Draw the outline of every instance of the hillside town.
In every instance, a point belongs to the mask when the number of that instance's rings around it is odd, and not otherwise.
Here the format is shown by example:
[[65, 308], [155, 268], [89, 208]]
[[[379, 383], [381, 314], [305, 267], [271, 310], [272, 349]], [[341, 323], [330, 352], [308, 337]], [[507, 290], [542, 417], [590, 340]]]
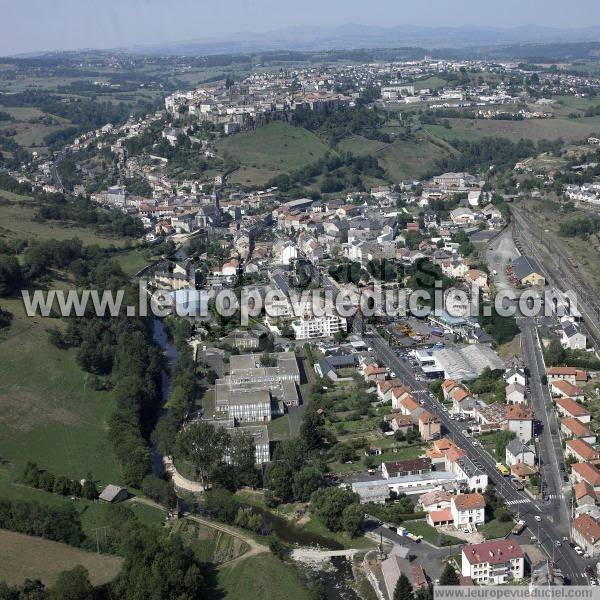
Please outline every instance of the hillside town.
[[[365, 581], [371, 598], [393, 600], [407, 577], [412, 598], [427, 600], [431, 586], [600, 585], [600, 416], [599, 299], [594, 287], [600, 196], [600, 138], [498, 142], [498, 138], [434, 139], [425, 125], [449, 131], [449, 121], [526, 123], [558, 120], [566, 102], [593, 98], [600, 89], [600, 78], [552, 69], [536, 71], [517, 61], [424, 60], [341, 63], [255, 70], [236, 78], [217, 79], [163, 94], [154, 111], [79, 133], [51, 154], [37, 153], [18, 167], [1, 171], [9, 209], [29, 196], [40, 205], [30, 228], [62, 222], [99, 235], [84, 247], [66, 232], [42, 248], [48, 264], [26, 243], [0, 241], [21, 260], [18, 282], [98, 289], [115, 285], [151, 304], [154, 314], [126, 314], [147, 321], [118, 323], [84, 312], [63, 327], [57, 311], [42, 315], [59, 323], [43, 330], [53, 349], [88, 370], [73, 388], [113, 394], [116, 418], [105, 417], [124, 474], [113, 468], [100, 493], [83, 496], [88, 474], [65, 495], [74, 503], [164, 510], [170, 532], [194, 523], [234, 537], [231, 548], [325, 571], [340, 558]], [[417, 177], [393, 177], [380, 153], [399, 142], [441, 153]], [[271, 130], [282, 154], [312, 136], [308, 159], [281, 170], [239, 158], [258, 151]], [[58, 484], [44, 488], [45, 466], [29, 461], [19, 485], [57, 495]], [[96, 548], [112, 543], [94, 522]], [[228, 555], [218, 566], [235, 565], [241, 556]], [[219, 297], [228, 296], [230, 312], [221, 311]], [[434, 88], [431, 78], [455, 76]], [[582, 247], [590, 262], [572, 258]]]

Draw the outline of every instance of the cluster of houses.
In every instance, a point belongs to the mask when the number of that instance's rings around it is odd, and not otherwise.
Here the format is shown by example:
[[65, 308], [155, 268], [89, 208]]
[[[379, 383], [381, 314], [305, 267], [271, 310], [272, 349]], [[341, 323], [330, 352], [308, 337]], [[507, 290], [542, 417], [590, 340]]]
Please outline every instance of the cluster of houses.
[[592, 416], [590, 412], [585, 406], [585, 393], [581, 387], [587, 382], [589, 375], [585, 370], [573, 367], [548, 367], [547, 372], [548, 383], [560, 422], [560, 431], [564, 441], [565, 457], [571, 465], [571, 480], [575, 502], [574, 517], [572, 523], [571, 538], [586, 555], [593, 557], [600, 556], [600, 511], [597, 494], [600, 490], [600, 454], [596, 447], [597, 438], [590, 424]]
[[295, 74], [280, 72], [253, 73], [239, 82], [232, 84], [221, 82], [210, 85], [204, 85], [190, 92], [177, 92], [165, 98], [165, 110], [174, 117], [191, 116], [202, 122], [208, 122], [222, 127], [226, 136], [257, 125], [263, 125], [272, 120], [285, 118], [291, 112], [306, 109], [317, 111], [329, 110], [354, 105], [358, 95], [349, 96], [336, 92], [330, 82], [309, 71], [299, 70]]

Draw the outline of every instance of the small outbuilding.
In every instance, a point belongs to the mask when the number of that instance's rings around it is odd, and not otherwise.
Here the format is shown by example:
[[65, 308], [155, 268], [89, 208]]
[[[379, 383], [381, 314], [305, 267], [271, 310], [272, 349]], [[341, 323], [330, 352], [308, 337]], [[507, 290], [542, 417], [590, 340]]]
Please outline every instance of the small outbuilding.
[[128, 497], [128, 492], [127, 488], [126, 488], [111, 484], [108, 484], [100, 494], [99, 497], [100, 500], [111, 503], [117, 503], [126, 500]]

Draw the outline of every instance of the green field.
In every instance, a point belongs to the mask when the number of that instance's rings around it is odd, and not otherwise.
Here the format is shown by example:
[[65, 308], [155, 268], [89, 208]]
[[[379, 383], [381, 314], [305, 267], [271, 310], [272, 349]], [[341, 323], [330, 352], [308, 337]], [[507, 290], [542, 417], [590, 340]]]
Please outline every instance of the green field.
[[442, 87], [447, 84], [447, 80], [436, 76], [432, 76], [425, 79], [418, 80], [414, 82], [415, 90], [419, 91], [423, 89], [434, 89]]
[[274, 419], [267, 423], [267, 426], [270, 440], [273, 441], [286, 440], [290, 438], [289, 414], [285, 414]]
[[[71, 122], [66, 119], [46, 113], [35, 107], [8, 107], [4, 108], [0, 106], [0, 109], [10, 114], [15, 120], [11, 121], [2, 122], [0, 128], [0, 136], [10, 135], [19, 145], [27, 149], [40, 151], [46, 153], [46, 148], [44, 138], [50, 134], [70, 126]], [[50, 120], [46, 123], [40, 122], [41, 117]]]
[[406, 179], [419, 178], [432, 168], [437, 160], [443, 158], [456, 151], [443, 141], [434, 139], [427, 135], [417, 134], [416, 139], [408, 141], [397, 140], [375, 154], [379, 161], [380, 166], [385, 169], [387, 178], [395, 183]]
[[536, 141], [543, 139], [553, 140], [561, 138], [567, 141], [579, 140], [600, 132], [600, 117], [590, 117], [578, 119], [559, 118], [547, 119], [534, 119], [522, 121], [487, 120], [479, 119], [449, 119], [452, 128], [448, 129], [440, 125], [424, 125], [425, 130], [445, 140], [452, 140], [456, 139], [467, 140], [480, 139], [484, 137], [504, 137], [516, 141], [523, 139], [529, 139]]
[[441, 537], [446, 540], [446, 545], [454, 545], [464, 543], [464, 540], [439, 532], [433, 527], [423, 520], [416, 520], [412, 521], [406, 521], [401, 524], [403, 527], [413, 534], [423, 536], [423, 539], [433, 545], [438, 546]]
[[292, 600], [308, 600], [310, 596], [309, 592], [291, 566], [285, 564], [271, 554], [260, 554], [237, 562], [233, 565], [224, 567], [218, 571], [217, 580], [218, 586], [223, 592], [225, 598], [232, 600]]
[[350, 537], [347, 533], [342, 531], [338, 532], [332, 532], [316, 517], [311, 515], [309, 519], [302, 527], [302, 529], [308, 532], [332, 539], [341, 544], [344, 548], [351, 549], [360, 549], [371, 548], [375, 546], [375, 543], [369, 538], [363, 536], [359, 537]]
[[221, 155], [229, 155], [240, 164], [241, 168], [230, 180], [248, 184], [254, 184], [263, 183], [274, 175], [291, 171], [323, 157], [328, 149], [315, 135], [305, 129], [295, 127], [279, 122], [274, 122], [250, 132], [246, 132], [225, 138], [218, 143], [217, 147]]
[[371, 155], [388, 147], [387, 143], [374, 140], [370, 140], [360, 135], [353, 135], [343, 140], [338, 144], [338, 148], [343, 151], [351, 153], [358, 156], [363, 155]]
[[148, 264], [149, 262], [140, 250], [132, 249], [133, 250], [121, 252], [115, 256], [115, 260], [119, 263], [124, 272], [129, 275], [133, 276]]
[[[30, 202], [20, 197], [20, 203], [13, 202], [5, 204], [0, 203], [0, 238], [5, 237], [11, 239], [24, 239], [28, 241], [54, 239], [59, 240], [70, 239], [74, 237], [80, 238], [85, 245], [97, 245], [105, 247], [112, 245], [123, 246], [123, 240], [115, 238], [110, 238], [96, 234], [93, 229], [74, 226], [68, 226], [62, 223], [48, 221], [40, 222], [33, 220], [37, 208]], [[15, 198], [15, 195], [9, 196], [8, 192], [0, 191], [0, 197]]]
[[[47, 506], [57, 507], [71, 505], [80, 513], [83, 530], [88, 538], [95, 539], [96, 528], [105, 526], [108, 521], [108, 513], [111, 509], [111, 505], [99, 501], [93, 502], [82, 499], [73, 500], [69, 498], [33, 488], [18, 483], [19, 471], [13, 468], [0, 467], [0, 497], [7, 498], [13, 500], [34, 501]], [[128, 502], [127, 504], [139, 521], [147, 525], [162, 525], [164, 521], [164, 511], [140, 503]]]
[[115, 556], [100, 555], [82, 550], [57, 542], [4, 530], [0, 530], [0, 579], [11, 585], [21, 584], [26, 579], [39, 579], [47, 585], [52, 585], [61, 571], [71, 569], [78, 565], [84, 566], [89, 572], [90, 580], [93, 585], [100, 585], [111, 581], [120, 571], [123, 560]]
[[507, 536], [513, 528], [514, 522], [512, 519], [507, 522], [502, 522], [495, 519], [480, 527], [480, 531], [487, 540], [492, 539], [503, 538]]
[[49, 343], [46, 329], [60, 325], [60, 321], [41, 317], [26, 317], [21, 300], [2, 300], [2, 307], [14, 314], [10, 329], [0, 335], [0, 457], [21, 468], [29, 461], [34, 461], [56, 474], [82, 479], [89, 472], [103, 483], [119, 483], [120, 478], [108, 437], [107, 422], [114, 409], [113, 393], [93, 390], [87, 384], [89, 376], [76, 363], [74, 350], [59, 350]]

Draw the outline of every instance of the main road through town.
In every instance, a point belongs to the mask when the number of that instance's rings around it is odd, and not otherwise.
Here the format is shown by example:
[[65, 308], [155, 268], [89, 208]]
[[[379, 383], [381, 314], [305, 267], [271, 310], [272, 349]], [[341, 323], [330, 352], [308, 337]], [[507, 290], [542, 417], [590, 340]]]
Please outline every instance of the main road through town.
[[[414, 396], [425, 408], [439, 417], [448, 437], [480, 468], [487, 473], [490, 484], [505, 502], [508, 509], [519, 516], [538, 540], [541, 547], [574, 586], [587, 584], [585, 573], [585, 561], [575, 553], [569, 544], [561, 542], [568, 533], [569, 523], [568, 514], [563, 518], [564, 506], [559, 475], [555, 442], [547, 437], [553, 433], [544, 405], [542, 448], [544, 458], [551, 466], [552, 472], [547, 478], [549, 492], [558, 502], [535, 501], [517, 489], [513, 483], [499, 473], [491, 456], [462, 431], [460, 423], [451, 419], [437, 398], [430, 393], [425, 383], [417, 379], [411, 366], [397, 355], [385, 339], [373, 328], [364, 329], [364, 324], [359, 329], [365, 331], [364, 336], [366, 342], [380, 362], [390, 369], [403, 384], [411, 388]], [[541, 387], [540, 371], [542, 367], [539, 361], [537, 341], [533, 339], [535, 325], [531, 322], [520, 323], [523, 330], [525, 360], [530, 365], [530, 375], [536, 378]], [[339, 290], [337, 284], [312, 265], [313, 278], [324, 288], [334, 292]], [[535, 398], [545, 404], [544, 393], [535, 383], [533, 387]], [[508, 247], [512, 241], [503, 234], [497, 248]], [[504, 271], [505, 265], [494, 256], [490, 256], [491, 262]], [[359, 314], [353, 318], [363, 320]]]
[[366, 341], [382, 363], [386, 365], [400, 379], [413, 390], [413, 395], [425, 408], [439, 417], [448, 437], [478, 466], [487, 473], [490, 484], [495, 487], [497, 493], [505, 502], [509, 509], [525, 522], [530, 531], [537, 536], [540, 544], [547, 554], [570, 580], [572, 584], [586, 584], [587, 580], [584, 574], [585, 563], [568, 544], [555, 545], [563, 538], [563, 527], [558, 527], [552, 516], [546, 513], [547, 505], [535, 501], [516, 489], [512, 482], [500, 475], [490, 455], [481, 446], [473, 444], [473, 439], [464, 435], [460, 423], [452, 420], [439, 402], [428, 390], [424, 383], [416, 379], [410, 366], [398, 357], [386, 341], [374, 330], [365, 335]]

